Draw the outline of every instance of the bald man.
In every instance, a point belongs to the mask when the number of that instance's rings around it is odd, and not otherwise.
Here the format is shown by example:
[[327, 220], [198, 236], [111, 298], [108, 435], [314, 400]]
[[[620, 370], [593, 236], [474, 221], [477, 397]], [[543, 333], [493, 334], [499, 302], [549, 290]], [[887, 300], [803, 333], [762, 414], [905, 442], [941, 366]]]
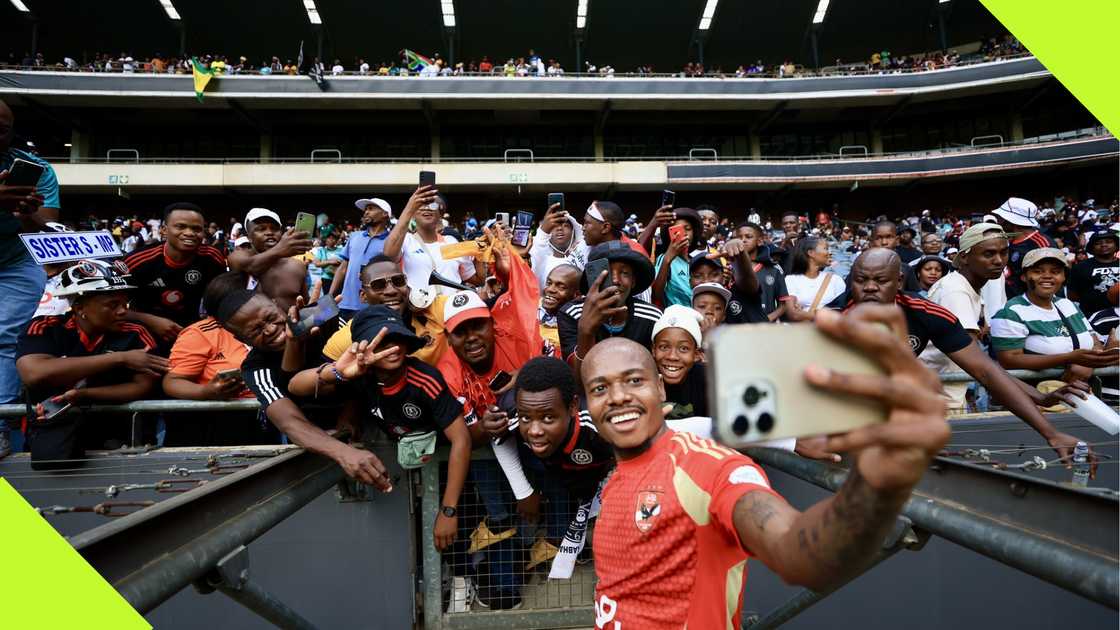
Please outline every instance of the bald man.
[[889, 422], [828, 439], [829, 450], [855, 452], [853, 472], [837, 494], [800, 513], [772, 490], [764, 472], [749, 458], [709, 440], [667, 429], [661, 408], [666, 393], [652, 356], [644, 347], [623, 338], [604, 339], [587, 354], [581, 373], [590, 415], [600, 435], [612, 445], [618, 464], [602, 491], [602, 505], [592, 544], [598, 581], [595, 598], [597, 628], [716, 628], [739, 627], [747, 558], [757, 557], [787, 582], [824, 592], [861, 571], [878, 548], [929, 462], [950, 437], [936, 378], [913, 357], [905, 342], [905, 323], [898, 309], [870, 304], [843, 315], [830, 311], [819, 312], [815, 323], [823, 332], [883, 360], [888, 376], [852, 377], [814, 366], [804, 377], [822, 389], [869, 398], [890, 408]]
[[[9, 106], [0, 100], [0, 291], [5, 296], [0, 302], [0, 403], [15, 403], [20, 397], [21, 383], [15, 367], [16, 339], [34, 314], [44, 290], [46, 275], [42, 268], [31, 259], [17, 234], [41, 231], [47, 222], [58, 221], [60, 204], [58, 182], [52, 167], [36, 155], [13, 147], [15, 117]], [[35, 185], [14, 186], [6, 184], [15, 159], [41, 166], [41, 173]], [[11, 453], [10, 434], [6, 421], [0, 418], [0, 459]]]
[[1047, 395], [1011, 376], [985, 353], [949, 310], [915, 294], [900, 291], [904, 269], [896, 252], [883, 248], [872, 248], [861, 254], [853, 265], [850, 277], [850, 293], [839, 297], [829, 307], [844, 310], [861, 303], [897, 304], [902, 310], [907, 324], [909, 344], [915, 356], [920, 355], [930, 342], [982, 385], [1007, 408], [1042, 435], [1050, 446], [1063, 458], [1070, 456], [1078, 438], [1060, 432], [1043, 416], [1036, 405], [1044, 407], [1068, 401], [1070, 396], [1085, 391], [1082, 387], [1071, 385]]

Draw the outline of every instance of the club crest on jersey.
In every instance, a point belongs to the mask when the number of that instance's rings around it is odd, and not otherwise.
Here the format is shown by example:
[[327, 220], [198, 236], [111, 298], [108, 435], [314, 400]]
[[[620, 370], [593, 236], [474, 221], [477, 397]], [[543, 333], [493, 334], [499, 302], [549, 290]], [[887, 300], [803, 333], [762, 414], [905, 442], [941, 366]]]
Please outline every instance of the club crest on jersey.
[[407, 401], [402, 407], [402, 412], [405, 417], [411, 420], [419, 418], [422, 412], [420, 408], [415, 404]]
[[920, 345], [920, 340], [917, 336], [913, 335], [909, 335], [908, 338], [909, 344], [913, 352], [917, 353]]
[[189, 284], [193, 285], [198, 283], [201, 279], [202, 275], [200, 271], [192, 269], [188, 271], [185, 275], [185, 281]]
[[638, 530], [644, 534], [651, 530], [656, 524], [662, 512], [661, 499], [663, 491], [652, 489], [647, 489], [638, 492], [636, 497], [635, 524]]
[[742, 310], [742, 304], [737, 300], [732, 300], [728, 305], [728, 309], [731, 314], [736, 315], [740, 314]]
[[585, 449], [580, 448], [572, 451], [570, 457], [573, 462], [578, 465], [586, 465], [591, 463], [593, 459], [592, 453]]

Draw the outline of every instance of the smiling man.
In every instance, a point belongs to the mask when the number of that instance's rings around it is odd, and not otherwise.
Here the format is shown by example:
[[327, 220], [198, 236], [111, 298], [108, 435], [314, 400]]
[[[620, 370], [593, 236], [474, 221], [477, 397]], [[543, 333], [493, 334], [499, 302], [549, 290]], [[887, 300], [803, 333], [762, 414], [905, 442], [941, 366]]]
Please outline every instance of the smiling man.
[[910, 492], [950, 434], [937, 392], [938, 381], [914, 358], [905, 344], [905, 323], [894, 307], [870, 306], [845, 316], [823, 311], [816, 323], [825, 333], [881, 359], [889, 375], [856, 377], [813, 366], [804, 375], [814, 385], [830, 391], [870, 398], [890, 409], [889, 422], [828, 439], [829, 451], [852, 451], [856, 457], [846, 484], [834, 495], [799, 513], [772, 490], [764, 472], [747, 457], [711, 441], [668, 429], [661, 410], [665, 392], [651, 353], [630, 340], [608, 339], [591, 350], [582, 365], [582, 378], [591, 417], [601, 436], [612, 444], [618, 464], [602, 492], [602, 503], [593, 543], [597, 582], [595, 600], [597, 628], [739, 628], [747, 559], [757, 557], [786, 582], [824, 591], [858, 573], [877, 551]]
[[553, 268], [547, 275], [541, 298], [541, 304], [538, 314], [541, 336], [547, 346], [545, 354], [560, 356], [560, 340], [557, 322], [557, 315], [561, 307], [580, 296], [580, 282], [581, 272], [579, 268], [568, 264], [562, 264]]
[[201, 319], [200, 308], [205, 289], [212, 279], [226, 272], [226, 259], [216, 248], [203, 244], [206, 223], [200, 207], [190, 202], [175, 202], [164, 209], [163, 241], [132, 253], [125, 260], [137, 289], [132, 297], [129, 319], [142, 323], [158, 338], [172, 342], [182, 329]]
[[[830, 304], [829, 308], [846, 309], [862, 303], [897, 304], [903, 312], [907, 327], [909, 344], [915, 356], [920, 355], [931, 342], [951, 360], [985, 387], [1012, 412], [1042, 435], [1061, 457], [1070, 456], [1078, 440], [1073, 436], [1058, 431], [1039, 411], [1036, 405], [1044, 407], [1067, 401], [1072, 392], [1068, 386], [1047, 395], [1011, 376], [985, 353], [953, 313], [944, 307], [914, 294], [901, 291], [902, 275], [901, 260], [893, 250], [875, 248], [866, 251], [855, 260], [850, 277], [850, 294], [846, 293]], [[1006, 239], [1004, 239], [1002, 259], [1006, 261]], [[979, 242], [971, 242], [969, 250], [973, 250]], [[958, 261], [963, 267], [970, 257]], [[997, 251], [991, 257], [1001, 257]], [[970, 244], [962, 237], [962, 243]]]
[[377, 197], [360, 199], [355, 202], [355, 207], [362, 211], [361, 228], [352, 232], [339, 256], [342, 262], [333, 279], [329, 288], [330, 296], [342, 294], [342, 300], [339, 306], [342, 320], [349, 321], [355, 312], [363, 307], [361, 295], [364, 284], [360, 277], [361, 270], [375, 257], [382, 254], [389, 234], [388, 224], [392, 214], [390, 203]]
[[255, 280], [264, 274], [282, 259], [302, 255], [314, 246], [309, 234], [292, 229], [285, 231], [278, 214], [265, 208], [253, 208], [247, 213], [244, 224], [251, 247], [247, 249], [243, 248], [236, 248], [230, 254], [228, 259], [230, 270], [248, 273], [255, 284]]

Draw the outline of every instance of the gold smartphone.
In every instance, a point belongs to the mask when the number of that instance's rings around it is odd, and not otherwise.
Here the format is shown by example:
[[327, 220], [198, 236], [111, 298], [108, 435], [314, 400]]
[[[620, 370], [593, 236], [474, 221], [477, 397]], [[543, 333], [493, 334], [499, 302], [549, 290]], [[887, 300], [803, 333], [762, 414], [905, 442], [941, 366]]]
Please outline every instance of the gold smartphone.
[[865, 398], [831, 393], [810, 385], [804, 375], [804, 368], [811, 363], [850, 374], [882, 375], [886, 373], [874, 359], [838, 342], [821, 332], [811, 323], [785, 325], [765, 324], [746, 324], [721, 326], [709, 332], [704, 342], [709, 408], [713, 416], [713, 428], [716, 439], [735, 449], [759, 441], [827, 434], [842, 433], [887, 419], [887, 409], [877, 402]]

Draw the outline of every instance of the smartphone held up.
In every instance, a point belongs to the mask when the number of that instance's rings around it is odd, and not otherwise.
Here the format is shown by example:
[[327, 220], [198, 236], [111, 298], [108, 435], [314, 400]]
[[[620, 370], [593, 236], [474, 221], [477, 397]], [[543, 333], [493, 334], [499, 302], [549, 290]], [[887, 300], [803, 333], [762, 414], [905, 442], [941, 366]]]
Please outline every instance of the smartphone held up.
[[[718, 327], [709, 332], [704, 341], [709, 407], [713, 412], [713, 433], [719, 441], [734, 448], [740, 448], [762, 441], [843, 433], [865, 426], [887, 421], [888, 409], [866, 398], [831, 393], [812, 386], [805, 378], [806, 366], [813, 364], [855, 375], [881, 375], [886, 374], [876, 361], [826, 335], [809, 322], [776, 327], [766, 324], [748, 324]], [[767, 357], [766, 362], [746, 362], [742, 359], [749, 356]]]

